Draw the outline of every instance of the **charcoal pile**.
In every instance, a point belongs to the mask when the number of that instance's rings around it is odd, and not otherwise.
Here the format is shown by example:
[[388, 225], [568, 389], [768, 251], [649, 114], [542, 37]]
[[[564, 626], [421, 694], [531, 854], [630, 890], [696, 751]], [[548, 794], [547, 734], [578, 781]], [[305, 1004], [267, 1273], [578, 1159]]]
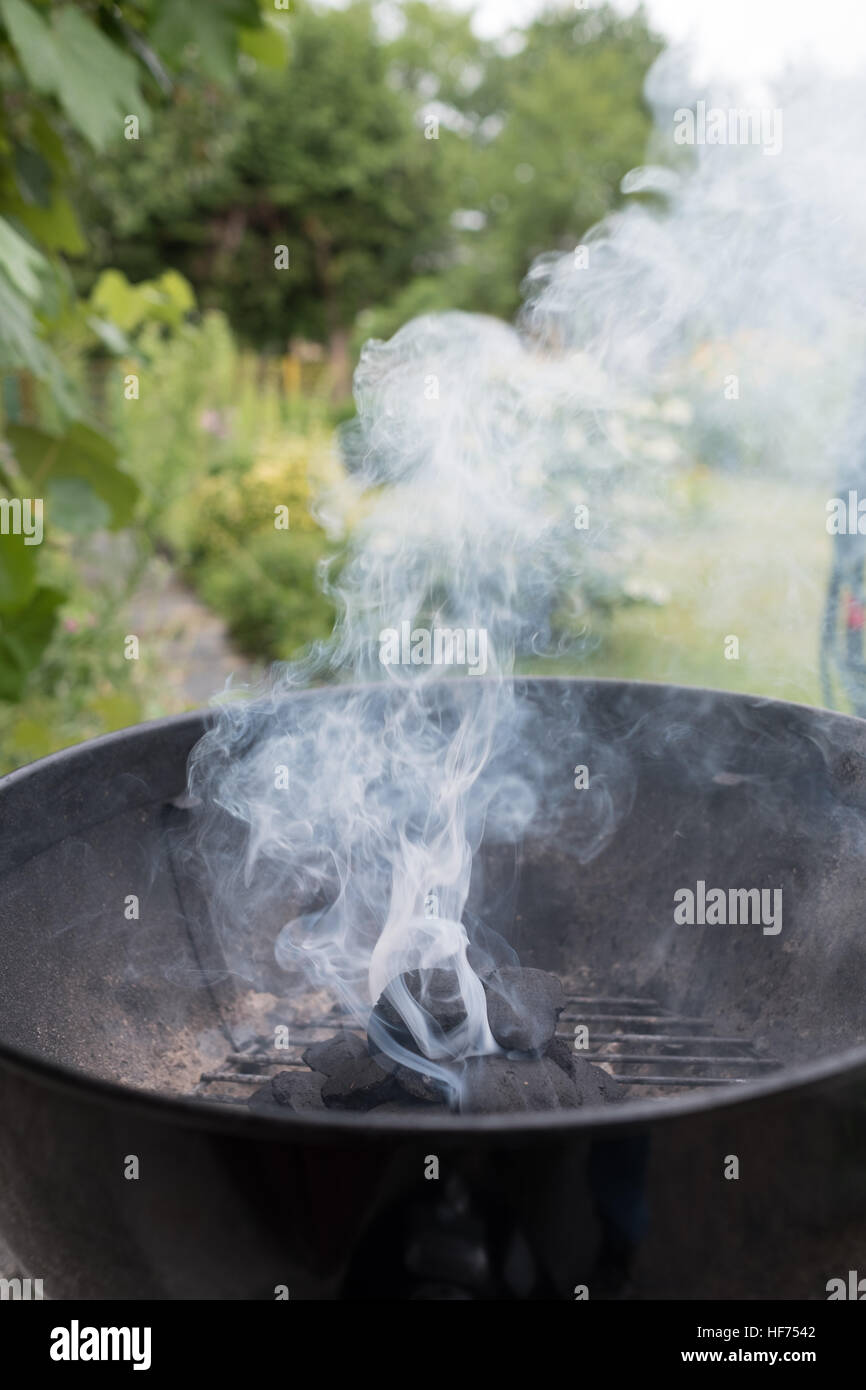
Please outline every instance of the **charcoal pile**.
[[[499, 1050], [475, 1056], [463, 1053], [467, 1016], [456, 973], [440, 969], [407, 972], [378, 1000], [368, 1019], [366, 1039], [346, 1030], [308, 1047], [302, 1056], [308, 1070], [282, 1071], [250, 1098], [251, 1109], [263, 1113], [328, 1109], [376, 1113], [405, 1112], [407, 1108], [487, 1113], [565, 1109], [599, 1105], [623, 1099], [623, 1087], [606, 1072], [583, 1058], [555, 1031], [565, 1000], [559, 979], [547, 971], [504, 964], [482, 976], [489, 1031]], [[393, 1001], [394, 993], [419, 1005], [440, 1062], [435, 1066], [421, 1050]]]

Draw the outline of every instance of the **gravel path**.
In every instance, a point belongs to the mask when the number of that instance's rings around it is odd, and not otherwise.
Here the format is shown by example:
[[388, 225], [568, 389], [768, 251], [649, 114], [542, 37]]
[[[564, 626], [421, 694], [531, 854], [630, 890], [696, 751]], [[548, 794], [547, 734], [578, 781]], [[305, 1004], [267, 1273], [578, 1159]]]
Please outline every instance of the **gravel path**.
[[159, 559], [152, 563], [143, 582], [128, 608], [129, 632], [139, 636], [142, 652], [156, 661], [160, 704], [166, 714], [206, 705], [211, 697], [221, 691], [230, 677], [235, 685], [256, 681], [264, 668], [235, 650], [222, 620], [203, 604], [178, 577], [166, 561]]

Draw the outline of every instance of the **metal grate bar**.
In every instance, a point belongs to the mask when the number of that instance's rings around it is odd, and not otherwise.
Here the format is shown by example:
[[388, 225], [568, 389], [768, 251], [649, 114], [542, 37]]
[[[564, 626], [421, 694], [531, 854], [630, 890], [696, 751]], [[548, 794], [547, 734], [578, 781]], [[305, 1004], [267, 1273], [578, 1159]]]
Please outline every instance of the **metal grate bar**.
[[649, 1007], [654, 1011], [661, 1011], [657, 1001], [648, 997], [611, 996], [597, 995], [579, 995], [573, 994], [568, 996], [567, 1002], [571, 1004], [598, 1006], [602, 1007], [610, 1005], [622, 1007]]
[[224, 1072], [201, 1073], [200, 1083], [220, 1082], [235, 1085], [260, 1085], [263, 1079], [260, 1075], [249, 1073], [233, 1073], [228, 1071]]
[[627, 1013], [590, 1013], [584, 1012], [577, 1014], [563, 1012], [560, 1016], [561, 1021], [570, 1022], [584, 1022], [590, 1019], [616, 1022], [624, 1024], [637, 1024], [664, 1027], [695, 1027], [709, 1030], [712, 1024], [700, 1018], [679, 1017], [670, 1015], [655, 1015]]
[[624, 1082], [628, 1085], [694, 1087], [703, 1086], [715, 1086], [739, 1084], [747, 1084], [747, 1078], [737, 1077], [709, 1077], [705, 1076], [685, 1078], [681, 1077], [659, 1076], [623, 1076], [616, 1074], [616, 1080]]
[[[751, 1044], [742, 1038], [720, 1037], [713, 1035], [662, 1034], [629, 1032], [613, 1032], [597, 1033], [593, 1032], [590, 1036], [594, 1042], [642, 1042], [684, 1045], [688, 1043], [699, 1045], [724, 1046], [735, 1046], [750, 1048]], [[573, 1029], [558, 1035], [564, 1037], [573, 1037]]]
[[[758, 1055], [747, 1038], [715, 1035], [710, 1019], [672, 1014], [650, 997], [625, 996], [619, 997], [569, 994], [559, 1024], [588, 1026], [591, 1048], [581, 1055], [606, 1069], [624, 1086], [691, 1089], [709, 1086], [748, 1084], [750, 1071], [753, 1078], [779, 1066], [775, 1059]], [[573, 1027], [558, 1028], [558, 1037], [571, 1039]], [[598, 1032], [594, 1026], [600, 1022], [606, 1031]], [[684, 1068], [699, 1069], [690, 1075]]]
[[738, 1067], [754, 1067], [775, 1068], [778, 1064], [771, 1060], [743, 1055], [731, 1056], [724, 1055], [713, 1057], [704, 1055], [640, 1054], [604, 1053], [597, 1051], [590, 1051], [585, 1055], [602, 1060], [624, 1064], [643, 1065], [662, 1061], [666, 1064], [687, 1065], [724, 1065], [735, 1062]]

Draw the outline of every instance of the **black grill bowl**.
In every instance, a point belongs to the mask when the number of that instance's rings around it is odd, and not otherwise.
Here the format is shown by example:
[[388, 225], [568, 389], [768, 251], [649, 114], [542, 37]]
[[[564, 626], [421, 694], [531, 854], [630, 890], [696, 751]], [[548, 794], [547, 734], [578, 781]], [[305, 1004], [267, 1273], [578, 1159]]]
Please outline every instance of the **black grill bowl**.
[[[626, 683], [541, 680], [521, 683], [531, 714], [522, 739], [524, 756], [561, 754], [562, 777], [607, 749], [620, 803], [616, 828], [595, 856], [586, 860], [586, 806], [579, 791], [557, 832], [528, 838], [518, 851], [484, 848], [473, 888], [475, 911], [495, 903], [498, 928], [517, 946], [522, 962], [559, 971], [598, 1038], [651, 1001], [660, 1024], [742, 1064], [681, 1067], [688, 1087], [635, 1085], [623, 1104], [570, 1112], [501, 1116], [301, 1114], [275, 1118], [191, 1097], [202, 1071], [226, 1054], [224, 1023], [233, 985], [215, 977], [202, 924], [165, 848], [169, 805], [184, 789], [186, 757], [207, 723], [194, 714], [127, 730], [52, 756], [0, 781], [0, 1231], [27, 1272], [55, 1298], [274, 1298], [282, 1285], [293, 1299], [570, 1298], [584, 1284], [593, 1298], [826, 1298], [826, 1282], [862, 1265], [866, 1246], [866, 950], [863, 914], [866, 843], [866, 724], [847, 717], [773, 701], [700, 690]], [[785, 920], [777, 937], [753, 927], [675, 926], [673, 892], [700, 879], [709, 886], [783, 888]], [[646, 1080], [677, 1052], [651, 1042], [618, 1049], [652, 1048], [662, 1063], [633, 1069]], [[123, 913], [130, 893], [141, 901], [138, 921]], [[343, 697], [330, 689], [297, 697], [325, 702]]]

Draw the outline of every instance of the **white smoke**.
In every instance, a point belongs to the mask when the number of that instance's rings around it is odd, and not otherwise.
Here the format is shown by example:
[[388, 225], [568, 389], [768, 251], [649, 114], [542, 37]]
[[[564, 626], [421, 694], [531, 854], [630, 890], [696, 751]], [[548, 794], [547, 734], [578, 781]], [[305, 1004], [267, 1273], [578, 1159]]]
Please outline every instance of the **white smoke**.
[[[300, 966], [361, 1024], [386, 986], [432, 1073], [457, 1085], [453, 1054], [423, 1006], [395, 983], [405, 971], [443, 966], [456, 971], [467, 1018], [458, 1038], [461, 1057], [493, 1050], [479, 977], [494, 925], [467, 919], [466, 902], [480, 847], [549, 831], [571, 789], [568, 752], [543, 748], [517, 771], [526, 702], [511, 677], [519, 657], [550, 654], [580, 636], [592, 596], [629, 576], [648, 530], [677, 524], [670, 486], [701, 438], [713, 437], [722, 454], [756, 459], [779, 474], [823, 476], [863, 352], [866, 114], [856, 86], [791, 76], [769, 99], [782, 116], [780, 147], [675, 144], [676, 112], [700, 100], [723, 110], [739, 106], [736, 91], [690, 91], [681, 57], [666, 54], [646, 84], [657, 122], [647, 166], [629, 177], [627, 205], [592, 231], [577, 250], [541, 258], [528, 277], [525, 309], [516, 328], [481, 316], [449, 313], [413, 320], [388, 342], [367, 343], [355, 378], [358, 419], [344, 437], [354, 523], [339, 568], [324, 578], [339, 610], [333, 639], [303, 662], [275, 669], [268, 689], [224, 703], [190, 760], [190, 791], [197, 800], [194, 837], [230, 970], [278, 991], [291, 989]], [[631, 804], [629, 772], [612, 750], [595, 750], [601, 787], [572, 852], [584, 861], [607, 842]], [[484, 634], [486, 673], [482, 679], [424, 660], [440, 631]], [[385, 632], [409, 634], [407, 664], [381, 661]], [[322, 501], [322, 513], [338, 523], [345, 491]], [[326, 695], [303, 689], [324, 677], [341, 683]], [[724, 387], [737, 381], [736, 406]]]

